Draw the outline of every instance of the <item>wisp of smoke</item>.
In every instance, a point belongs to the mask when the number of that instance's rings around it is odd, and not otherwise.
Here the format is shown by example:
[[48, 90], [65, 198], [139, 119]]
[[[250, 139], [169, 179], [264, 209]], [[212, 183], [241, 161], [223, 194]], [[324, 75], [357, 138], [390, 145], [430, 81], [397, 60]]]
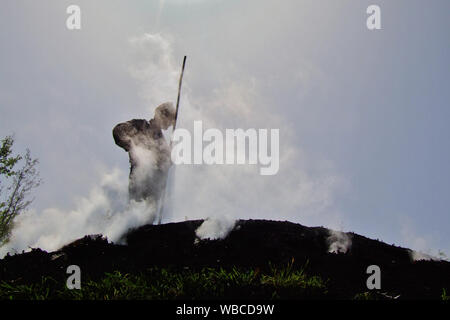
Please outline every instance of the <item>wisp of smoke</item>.
[[[116, 169], [109, 174], [105, 174], [99, 186], [93, 188], [88, 197], [82, 198], [78, 201], [75, 210], [67, 211], [52, 208], [46, 209], [41, 212], [37, 212], [32, 210], [23, 214], [18, 217], [9, 242], [0, 249], [1, 258], [9, 252], [14, 253], [33, 248], [40, 248], [46, 250], [56, 250], [69, 242], [88, 234], [103, 234], [110, 240], [114, 242], [122, 242], [123, 235], [130, 229], [154, 222], [156, 218], [156, 202], [151, 200], [141, 201], [128, 200], [128, 178], [120, 170]], [[152, 156], [145, 152], [140, 154], [140, 161], [151, 163]], [[153, 166], [142, 167], [140, 175], [152, 175]]]
[[208, 218], [204, 220], [204, 221], [200, 226], [195, 232], [197, 237], [202, 240], [207, 239], [211, 240], [224, 239], [234, 227], [236, 223], [235, 219], [229, 216], [222, 216], [220, 217]]
[[350, 248], [352, 243], [351, 239], [349, 235], [343, 232], [331, 230], [330, 229], [329, 236], [327, 239], [329, 246], [328, 252], [333, 253], [346, 253]]
[[409, 219], [405, 217], [402, 221], [401, 228], [400, 232], [403, 237], [405, 242], [407, 242], [413, 250], [409, 250], [409, 256], [412, 261], [427, 260], [436, 260], [434, 261], [443, 260], [447, 260], [445, 253], [439, 250], [438, 251], [430, 249], [429, 243], [429, 239], [426, 238], [417, 234], [414, 229]]
[[422, 260], [431, 261], [438, 261], [445, 260], [445, 257], [439, 258], [432, 255], [417, 251], [413, 250], [410, 250], [409, 253], [410, 257], [412, 261], [418, 261]]

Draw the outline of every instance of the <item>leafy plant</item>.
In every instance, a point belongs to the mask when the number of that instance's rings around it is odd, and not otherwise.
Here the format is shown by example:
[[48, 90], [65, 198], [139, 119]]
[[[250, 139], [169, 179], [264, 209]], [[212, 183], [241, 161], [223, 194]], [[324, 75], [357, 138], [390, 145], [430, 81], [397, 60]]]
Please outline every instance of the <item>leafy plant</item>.
[[[32, 158], [29, 150], [22, 156], [20, 155], [12, 156], [13, 150], [12, 149], [14, 142], [13, 136], [8, 136], [1, 140], [0, 153], [0, 246], [8, 241], [9, 236], [12, 229], [15, 217], [22, 212], [31, 204], [32, 200], [29, 199], [29, 195], [32, 189], [38, 186], [41, 182], [36, 166], [39, 160]], [[21, 168], [15, 168], [22, 160], [23, 164]]]

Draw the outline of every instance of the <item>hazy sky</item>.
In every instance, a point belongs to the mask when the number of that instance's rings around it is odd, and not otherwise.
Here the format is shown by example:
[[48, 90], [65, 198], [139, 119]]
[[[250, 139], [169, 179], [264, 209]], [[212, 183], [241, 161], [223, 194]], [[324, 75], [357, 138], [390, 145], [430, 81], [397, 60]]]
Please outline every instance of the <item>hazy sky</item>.
[[[179, 126], [189, 128], [196, 119], [221, 128], [280, 128], [280, 173], [273, 177], [261, 177], [250, 168], [176, 168], [174, 219], [205, 217], [221, 208], [235, 218], [265, 218], [338, 228], [419, 250], [443, 250], [450, 255], [450, 197], [449, 104], [450, 44], [448, 39], [450, 2], [446, 0], [416, 1], [348, 0], [274, 1], [193, 0], [129, 1], [33, 1], [3, 0], [0, 6], [0, 137], [14, 133], [18, 152], [28, 147], [40, 161], [40, 169], [44, 184], [36, 190], [33, 214], [38, 215], [49, 208], [60, 208], [61, 218], [95, 187], [106, 173], [117, 168], [126, 175], [122, 183], [127, 184], [128, 157], [113, 141], [111, 131], [115, 124], [133, 118], [151, 118], [157, 104], [176, 99], [176, 82], [183, 55], [188, 56]], [[66, 28], [66, 7], [78, 3], [82, 14], [82, 30], [70, 31]], [[371, 3], [381, 6], [382, 30], [368, 31], [366, 9]]]

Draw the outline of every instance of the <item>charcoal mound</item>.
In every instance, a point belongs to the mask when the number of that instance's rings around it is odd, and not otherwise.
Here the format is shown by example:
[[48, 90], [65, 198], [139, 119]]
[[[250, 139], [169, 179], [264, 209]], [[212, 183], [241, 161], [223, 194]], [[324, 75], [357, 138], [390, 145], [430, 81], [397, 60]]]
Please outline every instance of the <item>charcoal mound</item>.
[[330, 298], [347, 299], [352, 298], [355, 294], [367, 291], [366, 282], [369, 275], [365, 273], [369, 265], [378, 265], [381, 270], [381, 282], [383, 294], [402, 299], [439, 299], [444, 288], [450, 289], [450, 263], [446, 261], [411, 261], [411, 250], [388, 244], [352, 233], [345, 233], [351, 240], [351, 246], [346, 252], [336, 253], [328, 253], [331, 230], [321, 227], [308, 227], [285, 221], [249, 220], [239, 220], [234, 228], [224, 240], [201, 240], [196, 237], [195, 230], [202, 224], [202, 219], [161, 225], [146, 225], [130, 231], [124, 236], [125, 244], [113, 244], [101, 235], [90, 235], [75, 241], [54, 252], [46, 252], [40, 249], [34, 249], [26, 253], [5, 256], [0, 262], [0, 279], [17, 283], [28, 283], [38, 281], [45, 275], [65, 282], [67, 266], [75, 264], [81, 267], [83, 279], [98, 279], [107, 272], [120, 271], [126, 273], [138, 273], [154, 266], [196, 270], [206, 267], [221, 268], [257, 268], [264, 270], [277, 265], [285, 265], [293, 261], [295, 267], [305, 267], [308, 274], [317, 275], [328, 281]]

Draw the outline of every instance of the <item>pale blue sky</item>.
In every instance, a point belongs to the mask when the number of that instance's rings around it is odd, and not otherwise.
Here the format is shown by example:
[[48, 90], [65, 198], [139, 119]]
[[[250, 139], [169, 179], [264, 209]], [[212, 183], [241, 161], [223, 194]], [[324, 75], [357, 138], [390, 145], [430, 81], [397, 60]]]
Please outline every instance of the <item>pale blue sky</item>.
[[[45, 182], [36, 193], [34, 208], [39, 211], [49, 207], [72, 208], [75, 198], [85, 196], [97, 182], [99, 172], [117, 166], [127, 171], [127, 158], [112, 144], [111, 129], [115, 123], [134, 117], [148, 117], [139, 82], [130, 76], [129, 67], [135, 60], [128, 39], [147, 33], [163, 35], [171, 44], [173, 58], [179, 62], [184, 54], [188, 55], [186, 82], [193, 102], [211, 101], [223, 87], [255, 81], [257, 87], [254, 101], [265, 105], [292, 130], [289, 147], [301, 149], [310, 163], [322, 163], [318, 166], [298, 164], [313, 182], [325, 170], [342, 181], [329, 193], [333, 200], [327, 208], [342, 229], [421, 250], [440, 249], [450, 253], [448, 228], [450, 224], [450, 153], [447, 142], [450, 132], [449, 42], [448, 38], [450, 2], [446, 0], [350, 1], [318, 0], [312, 1], [225, 1], [177, 0], [155, 1], [33, 1], [3, 0], [0, 6], [0, 136], [14, 132], [19, 150], [29, 147], [41, 163], [41, 175]], [[286, 219], [301, 223], [331, 226], [325, 213], [303, 219], [294, 205], [283, 211], [284, 204], [279, 203], [280, 212], [262, 214], [263, 218]], [[65, 27], [65, 8], [70, 4], [79, 4], [82, 11], [82, 31], [68, 31]], [[366, 28], [366, 7], [374, 3], [381, 7], [382, 30], [370, 31]], [[283, 181], [265, 180], [274, 189], [283, 188]], [[235, 217], [259, 217], [258, 212], [250, 212]], [[280, 124], [267, 120], [267, 127]], [[229, 202], [238, 201], [230, 193]], [[239, 116], [232, 121], [240, 126]], [[296, 170], [295, 164], [288, 169]]]

